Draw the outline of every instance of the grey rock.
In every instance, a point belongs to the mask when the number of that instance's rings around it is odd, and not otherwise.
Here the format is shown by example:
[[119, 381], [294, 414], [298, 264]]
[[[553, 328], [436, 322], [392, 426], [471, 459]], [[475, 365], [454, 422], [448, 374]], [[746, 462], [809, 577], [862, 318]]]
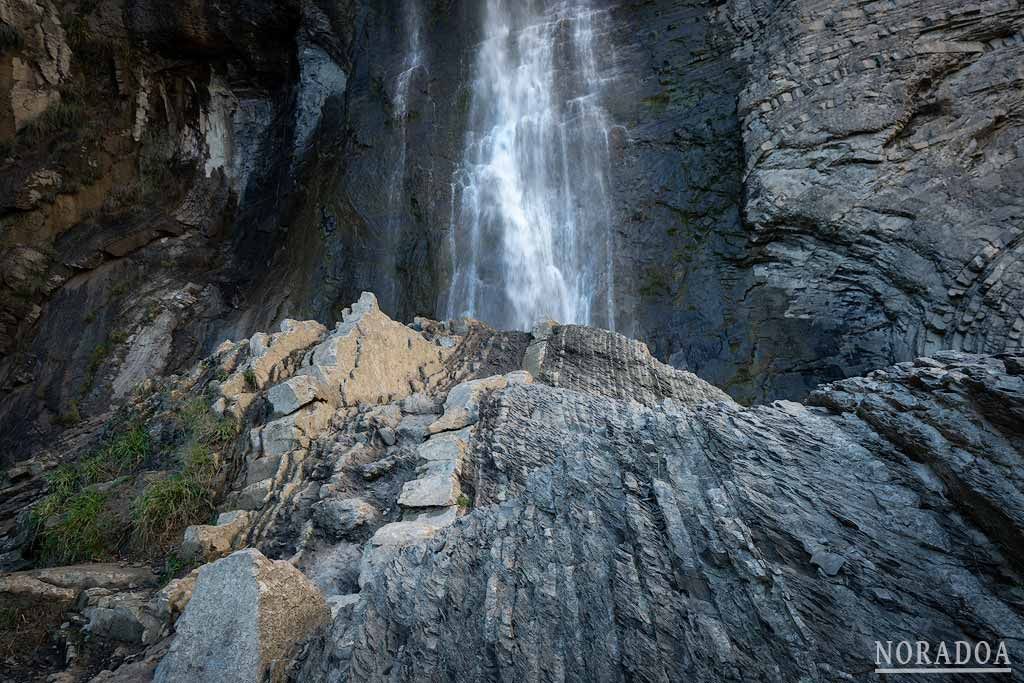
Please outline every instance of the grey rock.
[[823, 551], [818, 551], [813, 554], [810, 560], [812, 564], [816, 565], [829, 576], [834, 576], [839, 573], [845, 562], [845, 558], [839, 555]]
[[341, 98], [344, 94], [347, 81], [347, 75], [328, 53], [319, 47], [311, 45], [300, 47], [299, 54], [300, 77], [295, 114], [296, 118], [295, 151], [297, 158], [301, 158], [306, 154], [309, 143], [321, 121], [324, 108], [329, 98]]
[[429, 396], [420, 391], [405, 398], [401, 403], [401, 408], [404, 413], [415, 415], [433, 415], [439, 412], [438, 408], [434, 400]]
[[94, 601], [90, 600], [91, 605], [83, 610], [83, 616], [89, 621], [84, 628], [93, 635], [130, 643], [140, 643], [144, 641], [144, 634], [148, 628], [155, 626], [155, 620], [146, 613], [144, 608], [148, 600], [148, 595], [143, 593], [122, 593], [101, 597]]
[[1020, 577], [1019, 547], [1024, 543], [1024, 419], [1024, 377], [1007, 372], [1018, 360], [948, 353], [820, 388], [805, 405], [787, 401], [746, 409], [604, 333], [582, 329], [549, 368], [560, 368], [559, 388], [542, 383], [509, 385], [482, 398], [472, 451], [474, 506], [467, 515], [433, 523], [418, 518], [381, 526], [363, 551], [360, 600], [313, 643], [299, 669], [301, 680], [527, 680], [534, 671], [558, 671], [564, 680], [808, 680], [855, 679], [873, 666], [874, 640], [905, 632], [927, 641], [966, 639], [976, 632], [995, 640], [1024, 629], [1024, 613], [1006, 590], [1005, 576]]
[[473, 380], [459, 384], [450, 391], [445, 402], [443, 415], [430, 426], [429, 430], [432, 434], [444, 431], [458, 430], [475, 423], [479, 418], [479, 403], [483, 395], [487, 392], [506, 387], [508, 380], [503, 376], [493, 376], [488, 378]]
[[176, 626], [176, 634], [170, 649], [157, 668], [154, 679], [158, 683], [191, 680], [250, 683], [257, 680], [282, 681], [289, 657], [294, 656], [296, 644], [328, 619], [329, 612], [322, 594], [296, 569], [286, 562], [272, 562], [254, 549], [240, 551], [200, 569], [193, 594]]
[[378, 435], [386, 446], [394, 446], [397, 442], [397, 436], [394, 430], [390, 427], [383, 427], [378, 430]]
[[429, 435], [429, 427], [436, 419], [436, 415], [432, 414], [427, 414], [421, 415], [413, 414], [404, 416], [397, 428], [397, 436], [402, 439], [416, 443], [424, 441]]
[[379, 516], [379, 512], [373, 505], [362, 499], [350, 499], [340, 500], [332, 498], [320, 501], [313, 506], [313, 519], [318, 529], [325, 533], [329, 539], [336, 541], [351, 536], [363, 528], [374, 523]]
[[267, 398], [270, 403], [275, 414], [281, 416], [289, 415], [318, 399], [325, 400], [329, 399], [329, 394], [316, 379], [308, 375], [298, 375], [270, 388], [267, 394]]

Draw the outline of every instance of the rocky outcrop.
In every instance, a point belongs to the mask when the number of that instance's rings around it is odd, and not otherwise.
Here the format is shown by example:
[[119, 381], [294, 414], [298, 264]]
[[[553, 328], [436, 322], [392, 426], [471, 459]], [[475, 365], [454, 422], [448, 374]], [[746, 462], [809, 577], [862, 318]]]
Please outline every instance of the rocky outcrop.
[[[594, 390], [557, 388], [540, 383], [511, 385], [489, 396], [470, 448], [473, 511], [443, 529], [403, 537], [400, 549], [387, 554], [350, 609], [338, 613], [328, 634], [315, 642], [297, 680], [406, 680], [535, 680], [554, 670], [567, 680], [638, 678], [645, 680], [833, 680], [858, 678], [873, 666], [874, 642], [910, 633], [918, 640], [1012, 640], [1024, 623], [1007, 578], [1022, 571], [1015, 552], [1024, 540], [1024, 470], [1020, 422], [1010, 417], [1024, 405], [1020, 359], [946, 353], [817, 390], [808, 406], [786, 402], [746, 410], [729, 401], [672, 400], [643, 404], [606, 395], [626, 375], [611, 363], [586, 376]], [[579, 345], [594, 351], [613, 341], [607, 333], [578, 328]]]
[[[90, 666], [112, 669], [100, 681], [138, 674], [167, 682], [200, 676], [221, 680], [536, 680], [551, 671], [568, 680], [857, 680], [874, 666], [875, 640], [1014, 642], [1024, 623], [1016, 589], [1023, 570], [1017, 550], [1024, 542], [1024, 356], [944, 352], [815, 389], [806, 404], [783, 401], [748, 409], [694, 375], [656, 361], [644, 344], [604, 330], [546, 322], [531, 333], [499, 333], [471, 321], [399, 325], [380, 312], [372, 295], [364, 295], [332, 333], [312, 322], [288, 321], [280, 332], [225, 344], [173, 389], [243, 417], [247, 428], [221, 462], [226, 483], [217, 524], [187, 528], [178, 554], [206, 564], [163, 587], [120, 583], [64, 593], [60, 576], [80, 575], [81, 569], [39, 570], [0, 577], [0, 590], [64, 601], [64, 610], [96, 644]], [[281, 387], [294, 388], [296, 377], [324, 378], [311, 403], [282, 418]], [[346, 382], [379, 388], [354, 405], [344, 400]], [[314, 405], [321, 419], [286, 422]], [[130, 655], [103, 660], [103, 647]]]

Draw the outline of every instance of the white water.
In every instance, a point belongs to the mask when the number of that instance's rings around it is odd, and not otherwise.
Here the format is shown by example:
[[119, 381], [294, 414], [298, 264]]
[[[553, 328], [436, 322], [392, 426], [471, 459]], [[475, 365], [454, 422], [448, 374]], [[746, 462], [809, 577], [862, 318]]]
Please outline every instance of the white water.
[[608, 121], [600, 102], [609, 47], [601, 40], [608, 13], [592, 8], [589, 0], [486, 0], [484, 37], [477, 54], [468, 127], [462, 161], [454, 179], [450, 243], [454, 273], [448, 294], [447, 317], [472, 316], [500, 327], [526, 329], [539, 320], [550, 317], [561, 322], [615, 327], [614, 310], [613, 240], [609, 195]]

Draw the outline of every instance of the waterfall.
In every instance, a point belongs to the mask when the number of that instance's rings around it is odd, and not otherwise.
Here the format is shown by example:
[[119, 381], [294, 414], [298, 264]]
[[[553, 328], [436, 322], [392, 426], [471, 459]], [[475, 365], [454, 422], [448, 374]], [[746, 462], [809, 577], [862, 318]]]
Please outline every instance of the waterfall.
[[[402, 18], [405, 43], [399, 70], [393, 81], [391, 100], [391, 123], [399, 133], [395, 155], [390, 164], [391, 172], [387, 182], [387, 201], [388, 215], [386, 243], [390, 245], [400, 244], [402, 225], [406, 210], [406, 200], [405, 185], [408, 167], [408, 127], [410, 91], [417, 71], [425, 68], [421, 33], [422, 24], [418, 2], [404, 2]], [[386, 251], [388, 268], [387, 289], [382, 292], [383, 300], [393, 305], [397, 298], [397, 274], [396, 251], [392, 246]]]
[[609, 190], [608, 120], [601, 102], [610, 48], [603, 39], [609, 19], [607, 11], [592, 7], [590, 0], [486, 0], [483, 39], [478, 47], [462, 160], [454, 176], [450, 241], [453, 274], [447, 301], [447, 317], [472, 316], [499, 327], [526, 329], [540, 319], [549, 317], [562, 322], [615, 327], [613, 257], [614, 251]]

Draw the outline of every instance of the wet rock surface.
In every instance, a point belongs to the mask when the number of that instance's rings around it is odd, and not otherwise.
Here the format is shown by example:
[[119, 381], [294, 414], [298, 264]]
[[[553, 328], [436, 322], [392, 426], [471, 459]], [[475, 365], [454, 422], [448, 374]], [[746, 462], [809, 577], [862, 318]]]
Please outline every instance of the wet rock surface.
[[[201, 2], [179, 7], [152, 2], [11, 2], [0, 7], [8, 38], [0, 139], [11, 145], [0, 189], [5, 229], [0, 239], [0, 412], [3, 458], [16, 462], [78, 420], [102, 415], [110, 388], [122, 399], [147, 378], [186, 369], [227, 337], [243, 337], [292, 317], [331, 322], [365, 288], [379, 293], [383, 311], [401, 321], [437, 315], [450, 281], [453, 197], [484, 7], [476, 3]], [[835, 3], [809, 0], [786, 4], [592, 0], [593, 17], [608, 50], [602, 106], [607, 115], [617, 328], [646, 342], [660, 360], [694, 372], [744, 403], [803, 398], [817, 385], [949, 348], [984, 353], [1019, 350], [1024, 332], [1019, 295], [1019, 101], [1022, 13], [1014, 2]], [[306, 382], [280, 391], [283, 410], [316, 391]]]

